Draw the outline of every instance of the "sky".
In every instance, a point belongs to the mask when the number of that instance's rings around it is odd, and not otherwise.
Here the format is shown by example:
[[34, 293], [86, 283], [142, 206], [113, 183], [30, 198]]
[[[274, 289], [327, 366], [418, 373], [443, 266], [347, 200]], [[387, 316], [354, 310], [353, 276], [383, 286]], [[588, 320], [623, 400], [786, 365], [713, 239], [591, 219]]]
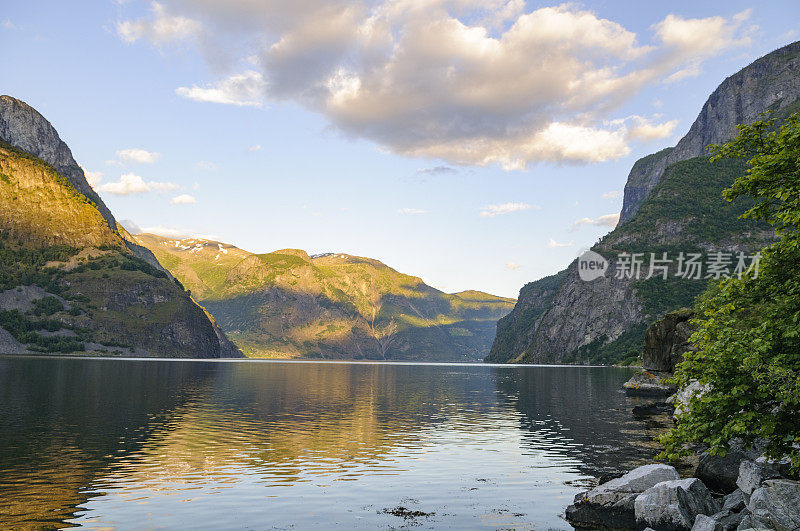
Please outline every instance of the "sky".
[[447, 292], [475, 289], [514, 298], [525, 283], [560, 271], [616, 224], [627, 174], [636, 159], [674, 144], [686, 133], [710, 93], [724, 79], [762, 55], [798, 39], [799, 2], [645, 2], [605, 1], [561, 4], [515, 0], [405, 0], [372, 2], [357, 0], [233, 0], [92, 1], [6, 1], [0, 15], [0, 92], [26, 101], [52, 122], [87, 174], [87, 178], [119, 220], [130, 220], [146, 231], [171, 236], [202, 236], [260, 253], [287, 248], [368, 256]]

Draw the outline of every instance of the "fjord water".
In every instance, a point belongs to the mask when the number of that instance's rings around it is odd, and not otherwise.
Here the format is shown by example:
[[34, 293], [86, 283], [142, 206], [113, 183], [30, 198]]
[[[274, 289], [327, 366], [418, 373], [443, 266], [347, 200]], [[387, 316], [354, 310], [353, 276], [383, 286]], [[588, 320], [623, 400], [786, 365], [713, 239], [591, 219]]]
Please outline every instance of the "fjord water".
[[633, 417], [620, 387], [632, 371], [616, 368], [351, 363], [229, 362], [29, 358], [0, 358], [0, 528], [71, 527], [134, 529], [149, 528], [374, 528], [378, 527], [570, 529], [562, 517], [565, 506], [598, 475], [636, 465], [653, 456], [650, 427]]

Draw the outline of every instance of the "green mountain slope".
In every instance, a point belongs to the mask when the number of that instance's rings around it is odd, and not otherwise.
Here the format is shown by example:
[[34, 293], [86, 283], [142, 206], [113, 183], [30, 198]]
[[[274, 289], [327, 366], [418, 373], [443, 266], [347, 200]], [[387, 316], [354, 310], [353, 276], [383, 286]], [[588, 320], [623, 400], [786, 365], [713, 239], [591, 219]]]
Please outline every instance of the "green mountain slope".
[[381, 359], [475, 361], [485, 356], [493, 339], [497, 320], [513, 308], [514, 301], [475, 291], [447, 294], [426, 285], [421, 279], [400, 273], [377, 260], [344, 254], [325, 254], [312, 257], [300, 250], [287, 249], [265, 254], [253, 254], [224, 243], [200, 239], [177, 240], [148, 234], [135, 235], [137, 242], [146, 247], [183, 283], [214, 316], [231, 338], [247, 355], [269, 357], [320, 357], [338, 359]]
[[[0, 140], [0, 353], [48, 352], [138, 356], [201, 357], [241, 356], [206, 313], [165, 270], [141, 258], [151, 253], [126, 241], [124, 230], [114, 229], [96, 203], [75, 188], [71, 181], [47, 162]], [[30, 121], [45, 120], [31, 109]]]

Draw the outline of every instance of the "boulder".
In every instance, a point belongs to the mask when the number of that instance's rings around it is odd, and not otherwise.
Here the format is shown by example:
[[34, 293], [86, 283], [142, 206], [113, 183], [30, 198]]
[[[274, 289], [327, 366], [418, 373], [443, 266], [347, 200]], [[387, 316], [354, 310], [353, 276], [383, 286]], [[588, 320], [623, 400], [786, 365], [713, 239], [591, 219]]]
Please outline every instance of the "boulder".
[[746, 514], [746, 511], [736, 512], [732, 512], [728, 510], [723, 510], [710, 516], [701, 514], [696, 517], [692, 530], [693, 531], [735, 531]]
[[771, 529], [779, 531], [787, 531], [800, 529], [800, 482], [783, 479], [773, 479], [764, 481], [760, 487], [753, 491], [748, 504], [748, 509], [751, 513], [749, 524], [758, 529]]
[[717, 513], [720, 509], [720, 504], [716, 501], [703, 483], [697, 478], [690, 479], [665, 481], [646, 490], [636, 498], [634, 505], [637, 526], [642, 527], [650, 526], [659, 531], [690, 530], [699, 514], [710, 515]]
[[668, 382], [672, 375], [671, 373], [651, 371], [646, 370], [635, 375], [623, 385], [623, 387], [627, 396], [660, 397], [666, 397], [671, 395], [677, 391], [677, 386]]
[[687, 409], [690, 401], [695, 395], [702, 396], [709, 388], [709, 384], [701, 384], [696, 380], [691, 380], [688, 385], [678, 390], [676, 394], [670, 397], [667, 401], [675, 407], [675, 415], [680, 415]]
[[684, 308], [667, 314], [660, 320], [652, 324], [646, 331], [642, 356], [642, 367], [647, 371], [674, 372], [676, 365], [683, 361], [683, 354], [691, 348], [689, 341], [692, 331], [689, 321], [695, 314], [691, 309]]
[[738, 512], [742, 510], [746, 507], [746, 501], [743, 492], [739, 489], [738, 489], [724, 497], [723, 506], [723, 510]]
[[566, 519], [576, 528], [581, 529], [626, 528], [630, 529], [636, 526], [634, 503], [639, 494], [661, 482], [679, 479], [679, 475], [675, 468], [667, 465], [659, 464], [650, 464], [635, 469], [620, 477], [602, 484], [587, 492], [576, 496], [574, 504], [569, 506], [566, 511]]
[[749, 460], [741, 461], [739, 473], [737, 480], [737, 485], [746, 496], [750, 496], [765, 480], [779, 478], [780, 474], [775, 468], [763, 462], [758, 462]]
[[734, 492], [737, 488], [737, 480], [739, 476], [740, 463], [746, 460], [754, 460], [760, 455], [760, 451], [756, 449], [746, 449], [740, 439], [733, 439], [725, 456], [713, 455], [707, 452], [701, 453], [695, 475], [712, 491], [727, 494]]

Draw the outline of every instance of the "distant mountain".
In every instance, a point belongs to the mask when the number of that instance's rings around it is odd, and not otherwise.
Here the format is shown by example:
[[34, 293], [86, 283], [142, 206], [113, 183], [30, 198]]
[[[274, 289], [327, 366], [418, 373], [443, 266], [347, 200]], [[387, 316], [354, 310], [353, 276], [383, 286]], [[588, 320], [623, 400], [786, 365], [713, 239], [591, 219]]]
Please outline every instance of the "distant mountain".
[[82, 171], [50, 123], [29, 105], [8, 96], [0, 96], [0, 353], [29, 352], [84, 352], [99, 355], [190, 357], [208, 358], [242, 356], [209, 316], [158, 263], [150, 252], [135, 243], [89, 186]]
[[591, 249], [611, 260], [605, 278], [584, 282], [579, 278], [577, 260], [558, 274], [535, 281], [522, 288], [515, 309], [498, 323], [497, 337], [486, 361], [503, 362], [614, 363], [628, 358], [640, 348], [646, 327], [669, 311], [691, 305], [695, 297], [704, 290], [708, 280], [688, 280], [677, 278], [644, 280], [650, 268], [645, 267], [641, 278], [615, 278], [616, 258], [621, 252], [650, 254], [667, 252], [674, 260], [680, 252], [753, 252], [774, 240], [774, 231], [767, 225], [738, 219], [748, 206], [747, 200], [726, 203], [720, 193], [747, 169], [741, 162], [728, 160], [710, 164], [707, 154], [708, 145], [725, 141], [735, 136], [737, 124], [750, 123], [769, 110], [778, 120], [800, 109], [800, 43], [794, 43], [766, 55], [722, 82], [706, 102], [689, 131], [675, 146], [645, 157], [634, 164], [627, 181], [619, 226]]
[[148, 234], [137, 234], [135, 241], [151, 250], [158, 259], [205, 306], [235, 343], [249, 356], [306, 357], [443, 361], [478, 361], [486, 355], [493, 339], [497, 320], [508, 313], [515, 301], [475, 291], [447, 294], [426, 285], [421, 279], [400, 273], [377, 260], [338, 253], [310, 256], [302, 250], [286, 249], [266, 254], [254, 254], [225, 243], [196, 238], [179, 240]]

